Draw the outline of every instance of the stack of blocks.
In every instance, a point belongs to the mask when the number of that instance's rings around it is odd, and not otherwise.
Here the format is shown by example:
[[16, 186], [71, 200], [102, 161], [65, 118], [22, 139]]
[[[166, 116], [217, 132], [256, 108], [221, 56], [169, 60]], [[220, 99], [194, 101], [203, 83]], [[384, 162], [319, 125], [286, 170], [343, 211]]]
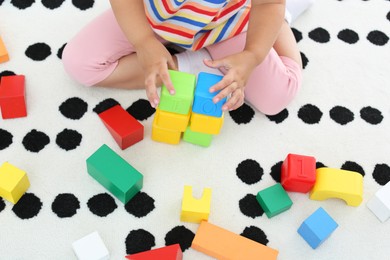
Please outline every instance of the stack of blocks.
[[214, 104], [212, 99], [219, 92], [210, 93], [209, 88], [219, 82], [223, 76], [203, 72], [199, 73], [197, 81], [195, 75], [177, 71], [170, 70], [169, 73], [176, 93], [172, 96], [164, 85], [162, 86], [160, 98], [160, 102], [155, 115], [152, 128], [152, 139], [156, 141], [171, 144], [178, 144], [183, 136], [184, 141], [206, 147], [210, 145], [212, 140], [212, 136], [218, 134], [222, 127], [224, 118], [222, 110], [222, 106], [226, 102], [225, 98]]

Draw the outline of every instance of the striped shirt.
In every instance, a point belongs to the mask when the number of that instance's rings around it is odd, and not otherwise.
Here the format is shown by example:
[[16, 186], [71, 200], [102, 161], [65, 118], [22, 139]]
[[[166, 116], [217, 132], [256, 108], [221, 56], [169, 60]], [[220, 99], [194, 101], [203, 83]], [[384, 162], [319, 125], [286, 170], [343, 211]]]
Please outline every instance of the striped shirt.
[[187, 49], [196, 50], [232, 37], [246, 30], [249, 18], [249, 13], [251, 5], [251, 0], [156, 0], [144, 0], [145, 11], [148, 20], [154, 32], [166, 40], [179, 45]]

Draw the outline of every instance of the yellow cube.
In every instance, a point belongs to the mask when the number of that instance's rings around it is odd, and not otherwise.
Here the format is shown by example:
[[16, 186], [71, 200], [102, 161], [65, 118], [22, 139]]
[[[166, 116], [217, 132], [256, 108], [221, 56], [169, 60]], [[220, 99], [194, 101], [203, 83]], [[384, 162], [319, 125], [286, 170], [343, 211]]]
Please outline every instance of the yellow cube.
[[18, 168], [7, 162], [5, 162], [0, 168], [0, 196], [14, 204], [16, 204], [29, 187], [30, 185], [28, 178], [26, 173]]
[[190, 117], [190, 112], [186, 115], [169, 112], [158, 109], [156, 109], [155, 117], [157, 126], [161, 127], [162, 128], [174, 130], [178, 131], [183, 132], [185, 131], [188, 125]]
[[174, 130], [163, 128], [157, 125], [156, 120], [157, 122], [157, 117], [154, 117], [154, 118], [152, 126], [152, 133], [151, 137], [154, 141], [166, 143], [171, 144], [177, 144], [179, 143], [181, 138], [182, 132], [175, 130]]
[[200, 114], [192, 112], [190, 122], [190, 127], [191, 131], [214, 135], [219, 133], [222, 127], [224, 119], [224, 115], [223, 113], [221, 117], [217, 117]]
[[180, 216], [181, 221], [196, 223], [200, 223], [203, 219], [207, 221], [210, 213], [211, 201], [211, 189], [206, 187], [203, 191], [202, 197], [199, 199], [194, 198], [192, 195], [192, 186], [187, 186], [187, 184], [184, 188], [182, 203], [181, 218]]

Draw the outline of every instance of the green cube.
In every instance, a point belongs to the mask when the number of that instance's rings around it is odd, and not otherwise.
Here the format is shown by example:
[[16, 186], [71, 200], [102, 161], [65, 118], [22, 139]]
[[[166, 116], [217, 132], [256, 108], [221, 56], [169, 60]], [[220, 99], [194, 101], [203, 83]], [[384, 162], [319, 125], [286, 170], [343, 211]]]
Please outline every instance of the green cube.
[[280, 183], [278, 183], [258, 192], [256, 198], [258, 202], [263, 209], [267, 216], [270, 218], [283, 212], [289, 209], [293, 205], [292, 201]]
[[177, 71], [169, 70], [170, 77], [172, 82], [175, 89], [175, 94], [171, 95], [164, 84], [161, 89], [160, 102], [158, 106], [160, 110], [180, 114], [188, 114], [191, 108], [194, 97], [194, 93], [196, 81], [196, 76], [192, 74]]
[[189, 126], [188, 126], [183, 135], [183, 141], [194, 144], [202, 146], [207, 147], [211, 144], [212, 138], [212, 136], [213, 135], [204, 133], [192, 131]]
[[126, 204], [130, 200], [140, 191], [143, 185], [143, 175], [140, 173], [126, 161], [106, 145], [104, 144], [86, 160], [88, 173], [91, 176], [121, 201]]

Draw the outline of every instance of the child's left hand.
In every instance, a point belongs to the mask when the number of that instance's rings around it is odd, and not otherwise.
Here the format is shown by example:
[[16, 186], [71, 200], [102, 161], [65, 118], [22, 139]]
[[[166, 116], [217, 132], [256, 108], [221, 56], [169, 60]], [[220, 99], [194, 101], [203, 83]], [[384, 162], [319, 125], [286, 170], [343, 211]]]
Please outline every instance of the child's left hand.
[[216, 103], [225, 97], [231, 96], [222, 108], [223, 111], [234, 110], [240, 107], [244, 102], [244, 96], [245, 98], [244, 90], [248, 79], [253, 70], [258, 64], [258, 63], [254, 54], [245, 50], [239, 53], [231, 55], [219, 60], [204, 60], [204, 64], [212, 68], [217, 68], [226, 73], [222, 80], [210, 88], [210, 92], [212, 93], [216, 91], [221, 90], [213, 99], [213, 102]]

